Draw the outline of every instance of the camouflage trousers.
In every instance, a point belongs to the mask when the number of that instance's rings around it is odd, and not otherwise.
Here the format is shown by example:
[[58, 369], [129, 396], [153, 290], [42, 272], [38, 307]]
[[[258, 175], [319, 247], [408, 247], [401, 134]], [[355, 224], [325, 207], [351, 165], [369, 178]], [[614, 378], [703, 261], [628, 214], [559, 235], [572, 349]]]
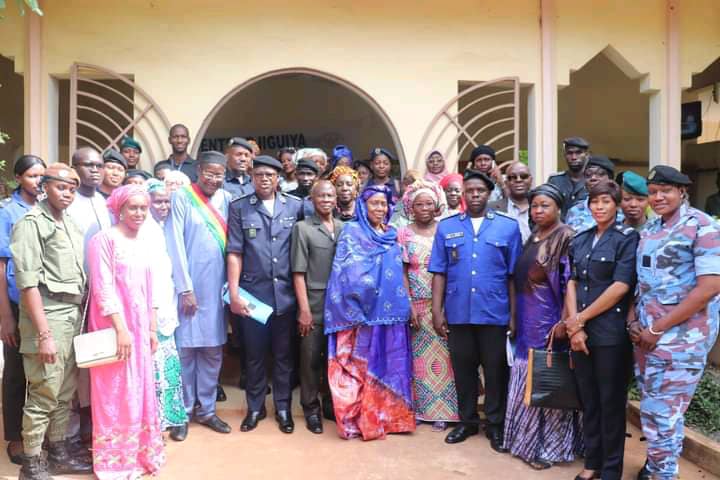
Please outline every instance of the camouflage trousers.
[[684, 415], [692, 399], [703, 372], [705, 364], [699, 363], [676, 363], [661, 357], [655, 351], [648, 354], [635, 348], [637, 382], [641, 394], [640, 413], [643, 433], [647, 441], [647, 453], [648, 467], [654, 479], [674, 479], [678, 474], [678, 460], [682, 450], [684, 435]]

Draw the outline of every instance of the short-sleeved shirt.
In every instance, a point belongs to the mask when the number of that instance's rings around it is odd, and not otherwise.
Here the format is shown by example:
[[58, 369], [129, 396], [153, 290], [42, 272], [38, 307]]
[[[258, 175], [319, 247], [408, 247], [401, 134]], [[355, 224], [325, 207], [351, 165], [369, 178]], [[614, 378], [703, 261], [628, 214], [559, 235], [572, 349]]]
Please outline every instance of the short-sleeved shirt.
[[325, 290], [332, 266], [337, 240], [343, 225], [340, 220], [334, 219], [334, 231], [332, 235], [316, 215], [312, 216], [294, 225], [292, 235], [291, 263], [292, 273], [306, 273], [306, 285], [309, 290]]
[[579, 233], [573, 238], [570, 249], [570, 257], [572, 272], [572, 278], [576, 284], [577, 311], [581, 312], [591, 305], [613, 282], [622, 282], [629, 286], [628, 293], [608, 310], [587, 322], [585, 326], [589, 346], [615, 346], [629, 341], [626, 329], [626, 318], [636, 281], [635, 262], [636, 251], [639, 235], [633, 228], [618, 223], [611, 227], [595, 242], [597, 226]]
[[168, 159], [157, 162], [154, 168], [156, 172], [161, 166], [166, 166], [173, 170], [179, 170], [190, 178], [191, 182], [194, 183], [197, 181], [197, 164], [195, 160], [188, 155], [188, 160], [184, 161], [179, 165], [177, 165], [171, 155]]
[[8, 296], [11, 302], [19, 304], [19, 292], [16, 285], [15, 278], [15, 268], [10, 249], [10, 245], [12, 229], [16, 222], [30, 210], [31, 206], [24, 201], [19, 190], [15, 190], [9, 198], [3, 201], [2, 207], [0, 210], [0, 258], [7, 259], [6, 270], [6, 279], [8, 287]]
[[291, 236], [295, 223], [303, 218], [301, 199], [282, 193], [276, 194], [273, 213], [268, 212], [260, 199], [253, 193], [232, 201], [229, 208], [227, 252], [241, 255], [243, 260], [239, 286], [260, 300], [273, 308], [278, 315], [288, 312], [296, 306], [296, 300], [292, 283], [290, 263]]
[[522, 243], [518, 222], [504, 214], [488, 209], [478, 233], [474, 231], [471, 219], [467, 214], [461, 214], [446, 218], [440, 221], [435, 234], [428, 271], [433, 273], [446, 275], [446, 286], [444, 300], [445, 315], [449, 324], [496, 325], [508, 325], [510, 318], [508, 283], [522, 250]]
[[[683, 204], [672, 218], [664, 222], [660, 216], [649, 220], [642, 231], [637, 254], [638, 285], [636, 302], [639, 321], [645, 328], [670, 313], [689, 293], [697, 284], [697, 277], [704, 275], [720, 275], [720, 225], [705, 213]], [[705, 307], [685, 321], [667, 330], [659, 339], [656, 349], [650, 354], [661, 360], [679, 365], [704, 365], [708, 353], [713, 346], [718, 334], [718, 318], [720, 299], [716, 296]]]

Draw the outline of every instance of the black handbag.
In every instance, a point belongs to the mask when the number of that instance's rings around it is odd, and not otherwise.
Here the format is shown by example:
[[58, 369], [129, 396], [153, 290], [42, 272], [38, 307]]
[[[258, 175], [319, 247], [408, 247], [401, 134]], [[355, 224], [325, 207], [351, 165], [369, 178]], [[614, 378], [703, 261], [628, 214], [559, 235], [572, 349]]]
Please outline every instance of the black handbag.
[[533, 407], [569, 410], [581, 410], [582, 407], [573, 370], [571, 352], [553, 352], [553, 346], [555, 331], [559, 324], [556, 324], [551, 330], [547, 349], [529, 349], [524, 404]]

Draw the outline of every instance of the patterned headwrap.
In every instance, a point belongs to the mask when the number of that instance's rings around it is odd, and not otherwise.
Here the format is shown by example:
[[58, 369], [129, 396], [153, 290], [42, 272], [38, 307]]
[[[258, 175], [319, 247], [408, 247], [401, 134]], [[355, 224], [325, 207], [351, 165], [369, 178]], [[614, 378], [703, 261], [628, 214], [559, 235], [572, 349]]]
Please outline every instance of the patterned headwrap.
[[369, 185], [361, 193], [356, 204], [356, 213], [359, 223], [368, 229], [368, 233], [372, 234], [373, 229], [369, 224], [367, 217], [367, 202], [369, 198], [377, 194], [385, 194], [388, 205], [388, 209], [383, 223], [387, 224], [393, 211], [394, 203], [392, 199], [392, 190], [384, 185]]
[[119, 222], [120, 212], [125, 203], [131, 198], [135, 196], [143, 196], [149, 203], [150, 199], [147, 191], [147, 187], [143, 185], [129, 184], [128, 185], [124, 185], [114, 189], [107, 201], [107, 206], [114, 218], [115, 222]]
[[402, 198], [402, 202], [404, 210], [404, 215], [411, 220], [413, 219], [412, 210], [413, 203], [418, 196], [419, 195], [424, 193], [430, 195], [434, 202], [436, 207], [439, 211], [438, 216], [442, 214], [446, 207], [446, 201], [444, 192], [437, 183], [432, 182], [425, 180], [419, 179], [406, 188], [405, 192]]
[[[441, 180], [439, 184], [443, 191], [447, 188], [449, 184], [453, 182], [458, 182], [461, 186], [463, 183], [463, 176], [458, 173], [451, 173], [446, 176]], [[465, 200], [461, 194], [460, 201], [459, 208], [458, 208], [461, 213], [465, 211], [466, 207]]]
[[342, 165], [333, 169], [328, 179], [334, 184], [338, 178], [344, 175], [351, 177], [357, 189], [359, 189], [360, 185], [359, 175], [357, 171], [347, 166]]

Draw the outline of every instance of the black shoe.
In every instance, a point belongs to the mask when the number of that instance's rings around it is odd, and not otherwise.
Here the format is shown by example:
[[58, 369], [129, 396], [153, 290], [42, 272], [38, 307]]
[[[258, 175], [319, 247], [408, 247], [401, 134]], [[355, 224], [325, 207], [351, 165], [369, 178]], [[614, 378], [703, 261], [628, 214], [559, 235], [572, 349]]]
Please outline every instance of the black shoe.
[[65, 440], [54, 442], [49, 442], [48, 447], [47, 463], [49, 472], [54, 475], [83, 474], [93, 474], [93, 469], [92, 463], [88, 463], [81, 458], [76, 456], [71, 456]]
[[275, 413], [275, 418], [278, 424], [280, 431], [284, 433], [293, 433], [294, 429], [294, 422], [291, 413], [287, 410], [280, 410]]
[[51, 480], [52, 478], [48, 470], [48, 466], [45, 460], [40, 455], [30, 456], [22, 455], [22, 466], [20, 470], [18, 480]]
[[[595, 471], [591, 477], [582, 477], [581, 475], [577, 475], [574, 479], [575, 480], [588, 480], [601, 479], [601, 473], [599, 470]], [[646, 477], [649, 479], [652, 477]]]
[[454, 444], [459, 443], [465, 441], [468, 437], [479, 434], [479, 430], [478, 426], [472, 426], [461, 424], [452, 429], [445, 438], [445, 442], [449, 444]]
[[13, 455], [11, 452], [11, 442], [8, 442], [6, 449], [7, 455], [11, 463], [18, 465], [22, 465], [23, 463], [23, 455], [21, 454], [17, 454]]
[[650, 480], [652, 479], [652, 475], [650, 471], [649, 472], [648, 464], [647, 460], [646, 460], [644, 465], [637, 475], [637, 480]]
[[264, 407], [259, 411], [248, 411], [244, 419], [241, 424], [240, 432], [248, 432], [255, 429], [260, 421], [266, 418], [266, 410]]
[[306, 426], [308, 430], [315, 434], [323, 434], [323, 426], [321, 418], [318, 414], [312, 414], [306, 417]]
[[227, 423], [222, 420], [216, 415], [211, 416], [203, 419], [196, 419], [196, 422], [206, 426], [216, 432], [220, 433], [227, 434], [231, 432], [231, 427]]
[[225, 392], [222, 386], [218, 384], [217, 388], [216, 399], [217, 402], [223, 402], [227, 400], [227, 397]]
[[92, 464], [93, 462], [92, 453], [90, 449], [89, 445], [82, 441], [81, 437], [79, 435], [76, 435], [65, 440], [67, 449], [69, 453], [72, 457], [81, 459], [84, 463]]
[[501, 431], [497, 430], [491, 430], [486, 432], [486, 436], [490, 442], [490, 445], [493, 450], [499, 453], [507, 453], [508, 449], [504, 447], [504, 440]]
[[184, 441], [187, 437], [189, 428], [187, 423], [183, 424], [184, 425], [170, 427], [169, 432], [169, 437], [173, 440], [179, 442]]

